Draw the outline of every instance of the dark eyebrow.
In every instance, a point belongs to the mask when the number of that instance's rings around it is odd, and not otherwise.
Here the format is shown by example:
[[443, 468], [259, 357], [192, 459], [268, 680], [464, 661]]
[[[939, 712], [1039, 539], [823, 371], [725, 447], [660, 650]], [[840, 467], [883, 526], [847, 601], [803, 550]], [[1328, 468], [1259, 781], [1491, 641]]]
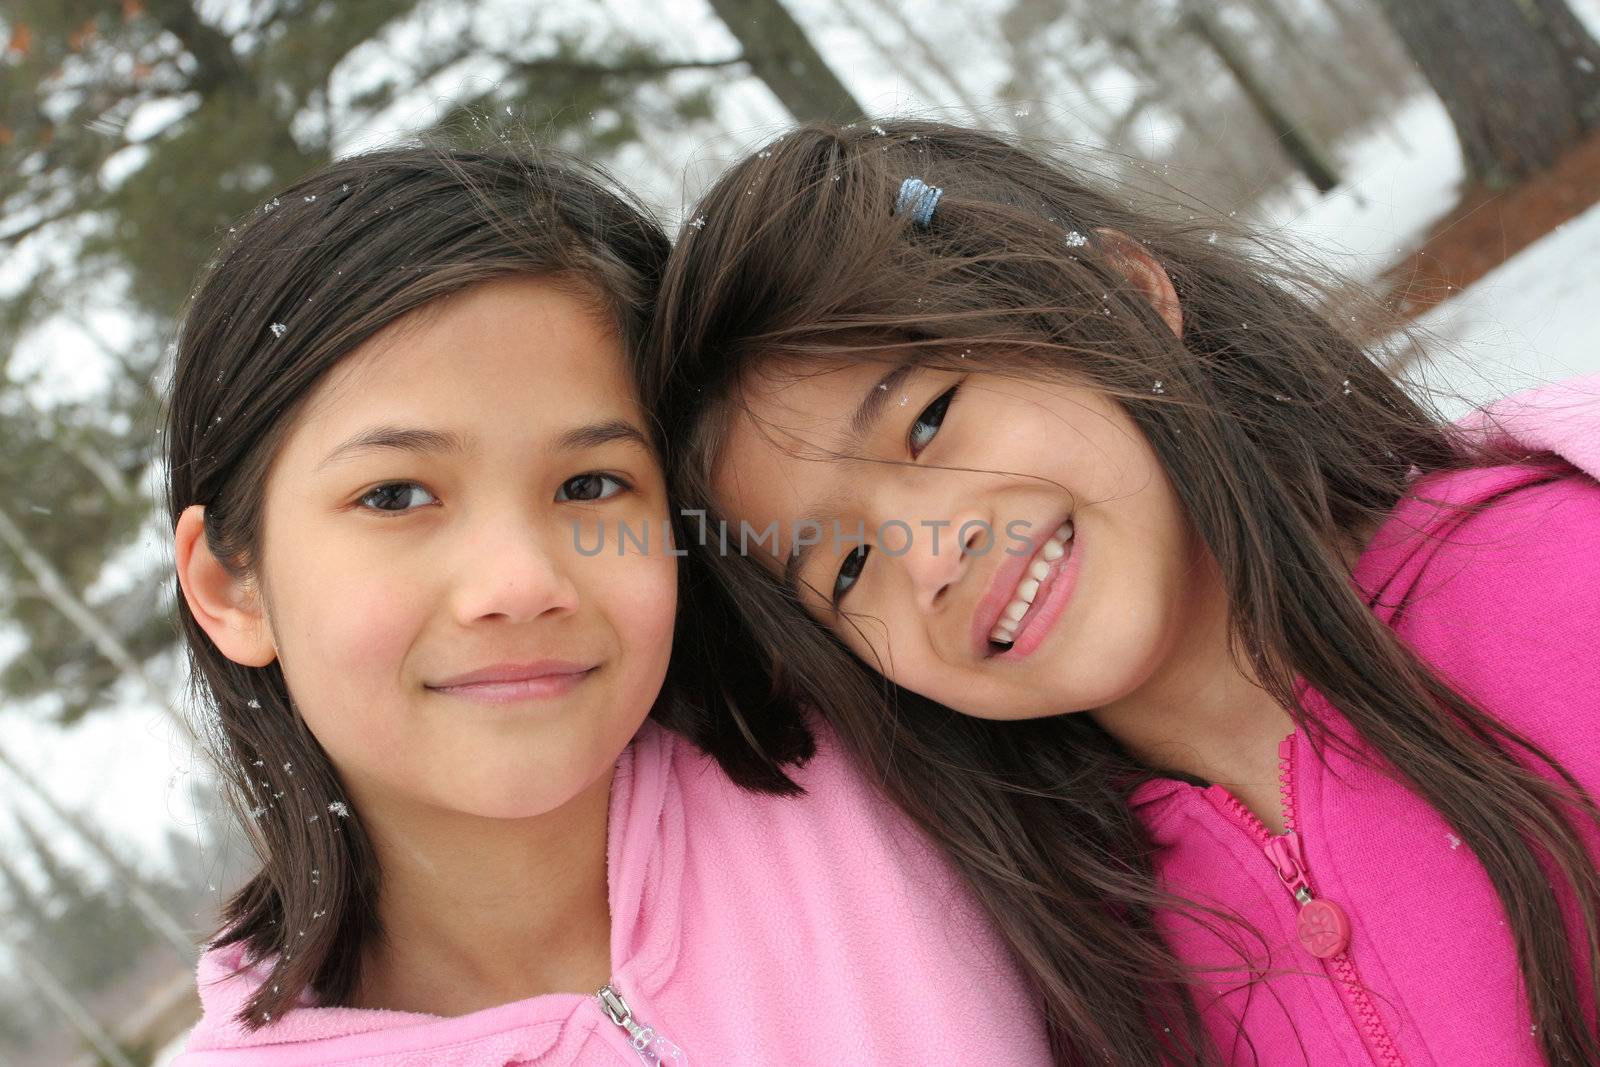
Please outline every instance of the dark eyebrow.
[[[336, 446], [319, 465], [319, 470], [338, 462], [373, 452], [391, 450], [419, 454], [460, 453], [467, 450], [468, 441], [460, 435], [446, 431], [390, 426], [380, 426], [362, 431]], [[594, 448], [618, 441], [633, 443], [647, 451], [653, 451], [649, 441], [640, 429], [622, 418], [567, 429], [558, 435], [552, 446], [558, 451], [571, 452]]]
[[619, 418], [564, 430], [555, 440], [554, 446], [557, 450], [569, 452], [596, 448], [615, 442], [632, 443], [649, 452], [654, 452], [651, 442], [639, 428], [626, 420]]
[[465, 451], [467, 442], [455, 433], [416, 428], [381, 426], [362, 431], [343, 442], [331, 451], [318, 466], [318, 470], [358, 455], [379, 451], [392, 450], [421, 454]]
[[[891, 368], [870, 387], [852, 415], [843, 451], [847, 455], [854, 453], [869, 436], [885, 410], [894, 392], [921, 369], [916, 363], [901, 363]], [[833, 521], [839, 508], [837, 497], [831, 496], [823, 500], [814, 502], [802, 511], [802, 515], [817, 516], [813, 521], [826, 528], [818, 542], [804, 546], [797, 552], [789, 552], [785, 565], [783, 579], [785, 586], [798, 595], [797, 576], [813, 553], [827, 543]]]
[[846, 452], [854, 451], [870, 434], [874, 426], [883, 413], [893, 392], [920, 369], [915, 363], [902, 363], [892, 368], [879, 379], [861, 400], [851, 420], [849, 434], [846, 443]]

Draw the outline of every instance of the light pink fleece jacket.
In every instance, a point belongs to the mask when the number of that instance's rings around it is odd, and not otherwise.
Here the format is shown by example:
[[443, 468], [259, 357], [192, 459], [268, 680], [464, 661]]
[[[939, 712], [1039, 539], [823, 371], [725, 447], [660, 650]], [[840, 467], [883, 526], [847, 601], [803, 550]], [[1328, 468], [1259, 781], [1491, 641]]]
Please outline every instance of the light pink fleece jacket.
[[[1274, 839], [1222, 789], [1159, 779], [1136, 790], [1134, 802], [1161, 849], [1157, 870], [1176, 893], [1234, 910], [1262, 935], [1249, 951], [1270, 977], [1250, 988], [1241, 979], [1238, 957], [1216, 934], [1169, 915], [1164, 927], [1184, 960], [1222, 968], [1203, 1007], [1210, 1028], [1231, 1063], [1323, 1067], [1519, 1067], [1542, 1064], [1504, 911], [1480, 863], [1434, 809], [1372, 765], [1325, 746], [1323, 763], [1298, 732], [1279, 749], [1286, 815], [1301, 853]], [[1600, 798], [1600, 482], [1600, 375], [1515, 397], [1471, 418], [1468, 427], [1537, 450], [1555, 451], [1577, 467], [1551, 482], [1546, 471], [1515, 464], [1425, 479], [1390, 516], [1359, 561], [1354, 576], [1376, 612], [1446, 680], [1560, 761], [1590, 793]], [[1351, 725], [1315, 691], [1303, 689], [1308, 711], [1337, 736], [1359, 745]], [[1337, 928], [1316, 913], [1330, 900], [1348, 915], [1348, 948], [1321, 959], [1301, 943], [1301, 933], [1325, 953], [1338, 946]], [[1315, 906], [1306, 908], [1287, 883], [1301, 879]], [[1585, 834], [1592, 855], [1600, 858], [1600, 837]], [[1467, 516], [1453, 505], [1477, 503], [1485, 508]]]
[[[792, 799], [742, 791], [690, 743], [648, 723], [619, 760], [610, 799], [608, 857], [613, 983], [638, 1021], [680, 1048], [683, 1057], [659, 1062], [704, 1067], [793, 1064], [1048, 1064], [1048, 1048], [1033, 995], [952, 870], [917, 831], [853, 770], [830, 732], [817, 728], [818, 754], [794, 775], [808, 795]], [[543, 995], [458, 1017], [304, 1005], [252, 1035], [231, 1020], [261, 976], [257, 971], [229, 977], [239, 964], [238, 948], [208, 951], [198, 970], [204, 1013], [176, 1067], [334, 1064], [481, 1067], [648, 1064], [590, 994]]]

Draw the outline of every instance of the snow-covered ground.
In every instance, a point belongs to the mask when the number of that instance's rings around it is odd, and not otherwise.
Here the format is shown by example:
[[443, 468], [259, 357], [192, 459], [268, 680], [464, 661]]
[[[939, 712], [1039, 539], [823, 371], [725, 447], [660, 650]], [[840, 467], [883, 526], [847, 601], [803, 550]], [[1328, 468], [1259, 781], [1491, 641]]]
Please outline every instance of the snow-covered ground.
[[1596, 330], [1596, 310], [1600, 303], [1600, 206], [1565, 224], [1473, 285], [1458, 297], [1430, 311], [1420, 322], [1438, 342], [1439, 355], [1423, 371], [1424, 380], [1449, 392], [1440, 402], [1446, 414], [1455, 414], [1499, 396], [1539, 383], [1600, 371], [1600, 350]]
[[[1594, 309], [1600, 301], [1600, 206], [1572, 220], [1416, 321], [1417, 331], [1432, 356], [1426, 364], [1407, 368], [1406, 375], [1428, 390], [1445, 413], [1453, 416], [1492, 399], [1544, 382], [1600, 370], [1600, 346], [1595, 340]], [[1301, 246], [1348, 277], [1370, 282], [1419, 242], [1431, 225], [1452, 207], [1463, 170], [1453, 131], [1440, 103], [1426, 95], [1402, 107], [1382, 129], [1341, 153], [1350, 180], [1328, 196], [1317, 196], [1306, 184], [1259, 208], [1260, 222], [1279, 238]]]

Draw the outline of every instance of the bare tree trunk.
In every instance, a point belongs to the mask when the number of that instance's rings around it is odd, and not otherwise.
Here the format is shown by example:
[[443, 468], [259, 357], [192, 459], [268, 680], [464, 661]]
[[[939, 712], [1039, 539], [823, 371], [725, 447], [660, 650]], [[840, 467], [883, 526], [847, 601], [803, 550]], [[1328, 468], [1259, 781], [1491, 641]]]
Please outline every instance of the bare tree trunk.
[[1250, 7], [1267, 27], [1279, 47], [1290, 49], [1300, 57], [1300, 61], [1319, 72], [1320, 76], [1330, 82], [1342, 100], [1353, 100], [1364, 91], [1362, 85], [1350, 76], [1341, 62], [1329, 60], [1327, 56], [1307, 47], [1302, 37], [1278, 5], [1277, 0], [1250, 0]]
[[1339, 184], [1339, 177], [1333, 164], [1283, 111], [1255, 72], [1243, 51], [1201, 5], [1191, 2], [1186, 5], [1186, 22], [1227, 67], [1251, 104], [1273, 132], [1280, 146], [1295, 167], [1303, 173], [1320, 192], [1328, 192]]
[[170, 696], [157, 686], [134, 655], [113, 631], [107, 626], [78, 598], [65, 578], [44, 555], [35, 548], [25, 533], [4, 510], [0, 507], [0, 542], [10, 547], [39, 586], [41, 594], [94, 644], [97, 650], [120, 671], [136, 680], [147, 696], [179, 729], [191, 744], [199, 743], [187, 721], [173, 709]]
[[949, 86], [956, 99], [978, 125], [987, 124], [980, 104], [961, 82], [957, 74], [943, 59], [900, 8], [894, 0], [873, 0], [873, 4], [884, 17], [897, 25], [917, 52], [924, 64]]
[[[1212, 126], [1193, 104], [1193, 94], [1184, 90], [1173, 82], [1165, 65], [1148, 54], [1144, 45], [1128, 32], [1113, 32], [1107, 37], [1113, 47], [1140, 76], [1146, 78], [1155, 86], [1163, 104], [1172, 109], [1197, 136]], [[1237, 151], [1238, 138], [1218, 135], [1209, 145], [1225, 163], [1230, 177], [1236, 179], [1251, 173], [1252, 169]]]
[[887, 66], [892, 66], [897, 75], [905, 80], [922, 99], [930, 104], [936, 103], [939, 96], [930, 83], [921, 77], [913, 65], [905, 63], [903, 55], [897, 55], [894, 49], [869, 18], [864, 18], [857, 13], [852, 0], [843, 0], [834, 5], [840, 16], [850, 28], [870, 44]]
[[68, 808], [57, 799], [5, 749], [0, 748], [0, 763], [42, 803], [58, 819], [76, 834], [110, 869], [147, 925], [171, 945], [191, 967], [198, 959], [197, 940], [185, 931], [180, 920], [155, 898], [145, 885], [142, 876], [120, 856], [114, 846], [81, 814]]
[[1323, 5], [1339, 25], [1347, 41], [1355, 47], [1365, 66], [1382, 77], [1387, 88], [1397, 95], [1403, 95], [1417, 76], [1417, 71], [1383, 15], [1373, 8], [1373, 0], [1323, 0]]
[[710, 0], [710, 5], [739, 43], [753, 73], [763, 81], [794, 118], [800, 121], [850, 122], [865, 116], [865, 110], [820, 55], [801, 26], [791, 16], [781, 0]]
[[1559, 156], [1600, 123], [1600, 46], [1561, 0], [1479, 0], [1469, 5], [1450, 0], [1377, 0], [1421, 71], [1444, 105], [1460, 140], [1468, 178], [1496, 188], [1515, 183], [1552, 165]]
[[20, 939], [15, 939], [8, 948], [19, 964], [24, 975], [32, 985], [67, 1021], [74, 1031], [96, 1050], [105, 1062], [115, 1067], [135, 1067], [132, 1061], [124, 1054], [112, 1035], [98, 1023], [80, 1000], [76, 997], [36, 958], [20, 945]]

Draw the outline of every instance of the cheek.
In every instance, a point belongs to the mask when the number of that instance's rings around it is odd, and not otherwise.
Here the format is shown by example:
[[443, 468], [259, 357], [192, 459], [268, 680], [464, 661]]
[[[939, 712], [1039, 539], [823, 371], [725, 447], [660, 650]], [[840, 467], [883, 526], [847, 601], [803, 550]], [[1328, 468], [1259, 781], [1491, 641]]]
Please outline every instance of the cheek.
[[381, 709], [388, 703], [373, 696], [393, 692], [402, 684], [404, 663], [427, 616], [427, 591], [421, 582], [387, 569], [380, 572], [362, 570], [357, 557], [343, 559], [334, 567], [331, 558], [311, 551], [300, 553], [292, 574], [275, 571], [273, 587], [282, 592], [271, 601], [272, 625], [286, 679], [306, 722], [329, 749], [339, 747], [337, 734], [370, 730], [381, 724]]
[[416, 576], [397, 574], [391, 566], [368, 574], [355, 559], [346, 558], [336, 567], [319, 568], [315, 564], [301, 569], [291, 585], [299, 594], [298, 603], [291, 601], [283, 605], [287, 631], [279, 646], [314, 648], [318, 659], [335, 669], [359, 668], [370, 669], [394, 660], [396, 652], [403, 651], [415, 634], [419, 616], [425, 614], [426, 590]]
[[833, 631], [859, 659], [873, 670], [901, 686], [915, 690], [926, 681], [929, 671], [937, 669], [937, 658], [927, 644], [926, 632], [912, 619], [900, 619], [890, 605], [875, 605], [859, 612], [839, 624]]
[[677, 558], [668, 554], [660, 521], [650, 524], [646, 552], [641, 552], [633, 542], [614, 548], [619, 543], [607, 540], [605, 551], [576, 565], [574, 576], [579, 585], [579, 594], [596, 612], [609, 620], [617, 641], [638, 677], [649, 677], [650, 667], [659, 662], [664, 673], [672, 639], [677, 603]]

